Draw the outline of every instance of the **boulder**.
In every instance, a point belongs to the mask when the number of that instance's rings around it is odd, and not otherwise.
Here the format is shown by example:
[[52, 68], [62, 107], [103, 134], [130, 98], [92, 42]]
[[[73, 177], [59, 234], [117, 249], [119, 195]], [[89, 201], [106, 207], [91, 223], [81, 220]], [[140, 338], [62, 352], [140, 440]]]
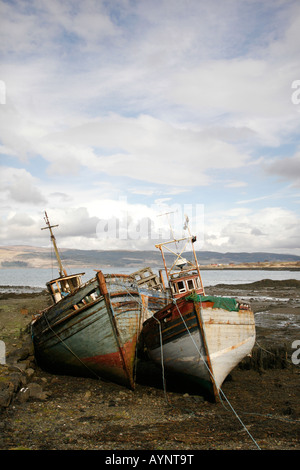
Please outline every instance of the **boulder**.
[[29, 391], [28, 387], [24, 387], [22, 388], [21, 388], [17, 396], [17, 401], [21, 402], [22, 403], [26, 402], [30, 397], [30, 389]]
[[13, 396], [13, 392], [8, 388], [7, 389], [1, 390], [0, 391], [0, 410], [4, 408], [7, 408], [10, 404]]
[[50, 393], [45, 392], [40, 384], [33, 382], [31, 383], [29, 383], [27, 387], [29, 389], [30, 397], [31, 398], [39, 399], [40, 400], [44, 400], [48, 398], [49, 394]]

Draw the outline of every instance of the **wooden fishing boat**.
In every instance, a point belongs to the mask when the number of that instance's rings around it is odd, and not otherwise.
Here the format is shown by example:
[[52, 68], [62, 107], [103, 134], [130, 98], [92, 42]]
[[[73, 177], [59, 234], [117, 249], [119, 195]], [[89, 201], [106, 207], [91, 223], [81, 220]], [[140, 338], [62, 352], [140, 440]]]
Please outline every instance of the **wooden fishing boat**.
[[166, 290], [160, 272], [160, 277], [154, 273], [151, 267], [146, 267], [130, 274], [131, 277], [133, 277], [138, 287], [140, 296], [144, 309], [144, 319], [149, 318], [156, 312], [168, 304], [170, 300], [170, 293]]
[[134, 367], [137, 342], [144, 318], [145, 310], [141, 301], [137, 284], [131, 276], [116, 274], [104, 275], [99, 269], [94, 278], [83, 284], [81, 278], [84, 273], [68, 275], [62, 265], [50, 223], [46, 214], [45, 221], [49, 230], [59, 265], [60, 277], [47, 283], [48, 290], [52, 298], [53, 305], [38, 314], [33, 320], [31, 325], [33, 342], [37, 361], [41, 366], [54, 372], [84, 376], [91, 375], [104, 378], [134, 389]]
[[[163, 370], [170, 371], [179, 375], [181, 379], [196, 382], [203, 392], [218, 400], [222, 383], [230, 372], [246, 355], [250, 354], [255, 342], [255, 329], [254, 316], [249, 305], [240, 302], [235, 299], [219, 297], [206, 296], [203, 285], [194, 246], [196, 238], [190, 236], [156, 245], [161, 251], [168, 283], [168, 288], [171, 296], [170, 303], [158, 311], [144, 323], [141, 338], [146, 348], [149, 358], [163, 367]], [[167, 267], [164, 254], [165, 248], [176, 256], [171, 267]], [[182, 254], [187, 244], [191, 245], [192, 261], [183, 258]], [[170, 250], [171, 243], [178, 245], [183, 242], [184, 246], [180, 253]]]

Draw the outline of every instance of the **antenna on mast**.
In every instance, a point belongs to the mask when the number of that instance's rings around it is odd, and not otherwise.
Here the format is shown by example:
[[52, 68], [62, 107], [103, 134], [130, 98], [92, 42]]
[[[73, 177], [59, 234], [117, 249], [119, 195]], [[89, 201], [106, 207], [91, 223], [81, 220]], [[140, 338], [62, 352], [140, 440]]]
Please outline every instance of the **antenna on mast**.
[[64, 268], [63, 267], [60, 257], [57, 247], [55, 237], [52, 231], [52, 228], [57, 227], [59, 226], [57, 225], [51, 225], [46, 211], [45, 210], [45, 215], [44, 219], [45, 221], [47, 226], [43, 228], [40, 229], [42, 230], [49, 229], [52, 243], [53, 243], [55, 253], [59, 266], [59, 272], [61, 277], [67, 276], [67, 274]]
[[[174, 240], [175, 240], [175, 238], [172, 226], [170, 220], [170, 216], [169, 218], [170, 214], [176, 213], [175, 212], [177, 211], [171, 211], [166, 213], [160, 214], [158, 214], [158, 217], [163, 216], [167, 216], [169, 224], [170, 231]], [[176, 241], [175, 242], [176, 244]]]
[[[176, 248], [177, 253], [172, 252], [176, 255], [176, 259], [170, 271], [175, 267], [175, 269], [183, 269], [183, 267], [187, 264], [187, 260], [181, 256], [183, 249], [179, 254], [179, 250], [178, 243], [183, 239], [176, 239], [174, 234], [169, 215], [178, 211], [171, 211], [166, 213], [160, 214], [157, 216], [167, 216], [169, 224], [170, 231], [172, 235], [173, 239], [172, 238], [171, 243], [174, 243]], [[166, 244], [164, 244], [164, 243], [160, 245], [156, 245], [161, 251], [162, 256], [163, 256], [163, 252], [161, 247]], [[163, 259], [164, 261], [164, 256]]]
[[[182, 274], [184, 275], [190, 271], [196, 269], [201, 287], [201, 291], [204, 295], [204, 289], [202, 281], [198, 262], [195, 250], [194, 245], [198, 237], [192, 235], [190, 230], [189, 223], [189, 217], [185, 214], [185, 221], [183, 229], [188, 230], [189, 236], [177, 239], [175, 239], [172, 229], [170, 228], [174, 239], [154, 246], [160, 249], [165, 269], [166, 275], [169, 282], [175, 274], [174, 270], [179, 268]], [[194, 258], [194, 262], [187, 260], [181, 255], [190, 241]], [[171, 253], [177, 257], [170, 268], [168, 268], [164, 254], [164, 248]], [[171, 243], [175, 243], [177, 253], [168, 247]], [[177, 243], [186, 242], [179, 253]], [[172, 212], [161, 214], [162, 215], [168, 215]]]
[[191, 236], [189, 225], [189, 219], [188, 215], [185, 214], [185, 221], [183, 229], [186, 230], [187, 228], [189, 233]]

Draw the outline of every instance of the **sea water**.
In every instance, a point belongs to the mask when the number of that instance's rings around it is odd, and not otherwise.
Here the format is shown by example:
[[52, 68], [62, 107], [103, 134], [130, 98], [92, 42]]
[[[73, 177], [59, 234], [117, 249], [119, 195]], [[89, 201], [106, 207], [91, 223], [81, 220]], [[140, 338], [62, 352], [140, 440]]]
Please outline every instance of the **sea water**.
[[[57, 270], [50, 268], [2, 268], [0, 271], [0, 292], [20, 292], [18, 293], [40, 291], [44, 289], [47, 281], [59, 277], [59, 274]], [[201, 273], [203, 283], [205, 287], [213, 286], [219, 284], [236, 284], [249, 283], [265, 279], [278, 280], [282, 280], [293, 279], [300, 280], [300, 271], [293, 271], [253, 270], [239, 270], [232, 269], [228, 270], [202, 270]], [[116, 273], [129, 274], [139, 269], [139, 267], [129, 268], [109, 267], [111, 268], [103, 268], [103, 273]], [[92, 269], [84, 269], [78, 268], [71, 273], [79, 273], [84, 272], [82, 279], [84, 283], [96, 275], [96, 271]]]

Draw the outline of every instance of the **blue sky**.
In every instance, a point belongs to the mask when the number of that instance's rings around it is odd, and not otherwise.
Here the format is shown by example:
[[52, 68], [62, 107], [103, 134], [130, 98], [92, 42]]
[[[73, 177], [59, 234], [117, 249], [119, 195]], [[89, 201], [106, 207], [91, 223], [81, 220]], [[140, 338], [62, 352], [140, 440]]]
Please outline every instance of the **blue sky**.
[[169, 212], [176, 235], [181, 236], [185, 213], [189, 216], [191, 229], [198, 235], [198, 249], [221, 251], [260, 251], [300, 254], [300, 151], [299, 147], [300, 103], [300, 4], [298, 0], [257, 1], [253, 0], [130, 0], [0, 1], [0, 245], [50, 245], [46, 233], [41, 231], [45, 209], [51, 221], [59, 226], [56, 233], [60, 246], [84, 249], [153, 249], [159, 233], [168, 231], [168, 218], [158, 215]]

